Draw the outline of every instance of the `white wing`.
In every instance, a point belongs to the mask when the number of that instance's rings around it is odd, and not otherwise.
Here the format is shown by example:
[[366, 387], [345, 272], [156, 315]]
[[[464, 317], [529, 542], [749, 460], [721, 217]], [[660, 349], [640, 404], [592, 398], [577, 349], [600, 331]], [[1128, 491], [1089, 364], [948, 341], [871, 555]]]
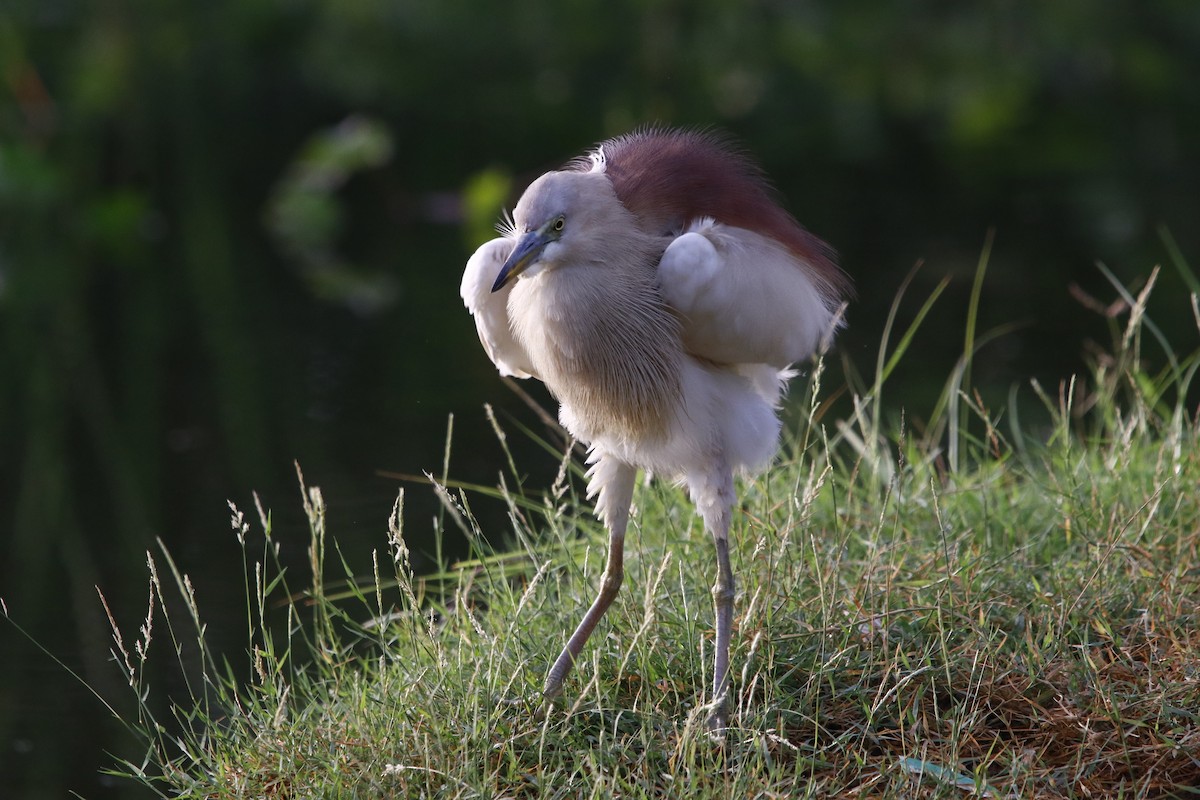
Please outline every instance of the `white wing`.
[[657, 269], [664, 300], [682, 315], [684, 348], [691, 354], [722, 364], [767, 364], [781, 368], [810, 356], [834, 327], [834, 310], [807, 270], [792, 253], [759, 233], [700, 219], [668, 246]]
[[511, 282], [499, 291], [492, 293], [491, 288], [505, 260], [514, 246], [514, 241], [504, 238], [497, 238], [482, 245], [467, 262], [459, 292], [467, 308], [474, 318], [480, 339], [487, 354], [502, 375], [520, 378], [536, 377], [530, 358], [513, 334], [509, 322], [507, 300], [515, 281]]

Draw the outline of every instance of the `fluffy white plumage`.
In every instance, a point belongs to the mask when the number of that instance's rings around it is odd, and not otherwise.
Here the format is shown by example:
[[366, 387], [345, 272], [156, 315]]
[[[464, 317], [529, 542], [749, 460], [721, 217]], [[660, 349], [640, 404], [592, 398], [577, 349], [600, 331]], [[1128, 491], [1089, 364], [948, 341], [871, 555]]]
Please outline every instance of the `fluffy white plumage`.
[[757, 172], [742, 158], [701, 133], [647, 131], [608, 142], [586, 159], [535, 180], [517, 203], [512, 230], [480, 247], [467, 263], [460, 290], [487, 353], [503, 375], [540, 378], [560, 402], [561, 424], [590, 447], [589, 496], [598, 495], [597, 510], [610, 529], [610, 557], [601, 594], [552, 670], [544, 694], [554, 698], [581, 647], [621, 584], [621, 549], [636, 467], [684, 481], [718, 547], [717, 646], [713, 724], [724, 728], [727, 655], [733, 589], [726, 544], [733, 499], [732, 473], [763, 469], [777, 450], [780, 425], [776, 411], [793, 363], [809, 357], [836, 329], [844, 279], [821, 244], [772, 202]]
[[491, 289], [501, 268], [514, 247], [514, 240], [507, 238], [497, 238], [480, 246], [467, 262], [460, 289], [463, 300], [474, 319], [480, 339], [488, 356], [498, 369], [501, 375], [519, 378], [535, 377], [532, 365], [524, 349], [516, 340], [510, 325], [507, 302], [513, 286], [507, 286], [493, 294]]
[[[654, 274], [662, 301], [677, 314], [680, 391], [667, 417], [668, 428], [663, 437], [631, 438], [627, 431], [594, 425], [565, 402], [560, 409], [561, 424], [592, 448], [594, 461], [607, 454], [665, 477], [686, 478], [711, 468], [712, 450], [724, 451], [730, 468], [754, 472], [765, 466], [776, 450], [779, 428], [776, 410], [784, 384], [793, 374], [787, 367], [808, 357], [833, 330], [836, 309], [822, 297], [808, 273], [792, 254], [761, 234], [703, 219], [691, 224], [666, 246]], [[483, 347], [502, 375], [542, 378], [529, 351], [545, 350], [546, 337], [554, 338], [545, 323], [561, 323], [566, 316], [599, 311], [618, 315], [623, 310], [601, 296], [594, 299], [599, 307], [586, 312], [544, 299], [550, 284], [568, 279], [552, 270], [523, 276], [494, 293], [490, 290], [518, 239], [515, 234], [485, 242], [468, 261], [461, 285], [462, 298], [474, 317]], [[537, 317], [520, 338], [514, 333], [513, 318]], [[603, 481], [592, 480], [589, 494], [602, 493]], [[571, 337], [556, 339], [559, 346], [570, 348]]]

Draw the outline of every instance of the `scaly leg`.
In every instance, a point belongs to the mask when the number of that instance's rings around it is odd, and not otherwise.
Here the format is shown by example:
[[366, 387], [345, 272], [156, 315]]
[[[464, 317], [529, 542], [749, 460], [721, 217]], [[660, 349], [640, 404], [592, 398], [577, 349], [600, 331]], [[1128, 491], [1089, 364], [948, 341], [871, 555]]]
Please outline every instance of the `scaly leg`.
[[597, 512], [602, 516], [609, 531], [608, 556], [598, 595], [548, 673], [543, 690], [544, 704], [549, 704], [562, 693], [564, 680], [571, 670], [576, 659], [599, 621], [617, 595], [623, 579], [623, 545], [637, 469], [624, 463], [602, 459], [593, 468], [589, 485], [590, 493], [598, 492]]
[[717, 580], [712, 589], [715, 609], [716, 640], [714, 662], [713, 694], [715, 707], [708, 721], [709, 728], [713, 730], [726, 729], [728, 721], [729, 655], [735, 587], [729, 558], [728, 539], [729, 517], [726, 513], [724, 532], [714, 532], [718, 566]]
[[708, 474], [689, 478], [689, 490], [708, 531], [713, 538], [717, 557], [717, 579], [712, 589], [715, 611], [715, 641], [713, 691], [713, 710], [708, 720], [708, 727], [714, 731], [720, 731], [728, 727], [728, 687], [729, 658], [735, 585], [729, 558], [729, 535], [732, 505], [734, 501], [732, 472], [721, 459], [717, 459], [714, 470]]

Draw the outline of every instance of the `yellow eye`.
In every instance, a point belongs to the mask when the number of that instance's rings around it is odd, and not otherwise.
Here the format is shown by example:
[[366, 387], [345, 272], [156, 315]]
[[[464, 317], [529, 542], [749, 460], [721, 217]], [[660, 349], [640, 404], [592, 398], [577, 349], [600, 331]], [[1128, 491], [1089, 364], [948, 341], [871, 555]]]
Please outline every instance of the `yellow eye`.
[[554, 221], [553, 226], [553, 230], [556, 232], [562, 232], [564, 228], [565, 224], [565, 219], [560, 216]]

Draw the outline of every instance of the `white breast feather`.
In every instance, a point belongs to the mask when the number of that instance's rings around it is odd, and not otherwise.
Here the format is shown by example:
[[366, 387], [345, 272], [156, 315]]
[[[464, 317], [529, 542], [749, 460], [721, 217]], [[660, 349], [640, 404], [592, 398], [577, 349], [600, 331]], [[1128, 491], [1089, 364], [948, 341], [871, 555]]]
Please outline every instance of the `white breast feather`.
[[467, 308], [473, 316], [481, 342], [487, 354], [502, 375], [520, 378], [536, 377], [530, 357], [514, 336], [510, 325], [507, 303], [512, 287], [511, 283], [499, 291], [492, 293], [491, 288], [505, 260], [514, 246], [514, 242], [506, 238], [497, 238], [486, 243], [476, 250], [467, 263], [460, 287], [460, 293]]

